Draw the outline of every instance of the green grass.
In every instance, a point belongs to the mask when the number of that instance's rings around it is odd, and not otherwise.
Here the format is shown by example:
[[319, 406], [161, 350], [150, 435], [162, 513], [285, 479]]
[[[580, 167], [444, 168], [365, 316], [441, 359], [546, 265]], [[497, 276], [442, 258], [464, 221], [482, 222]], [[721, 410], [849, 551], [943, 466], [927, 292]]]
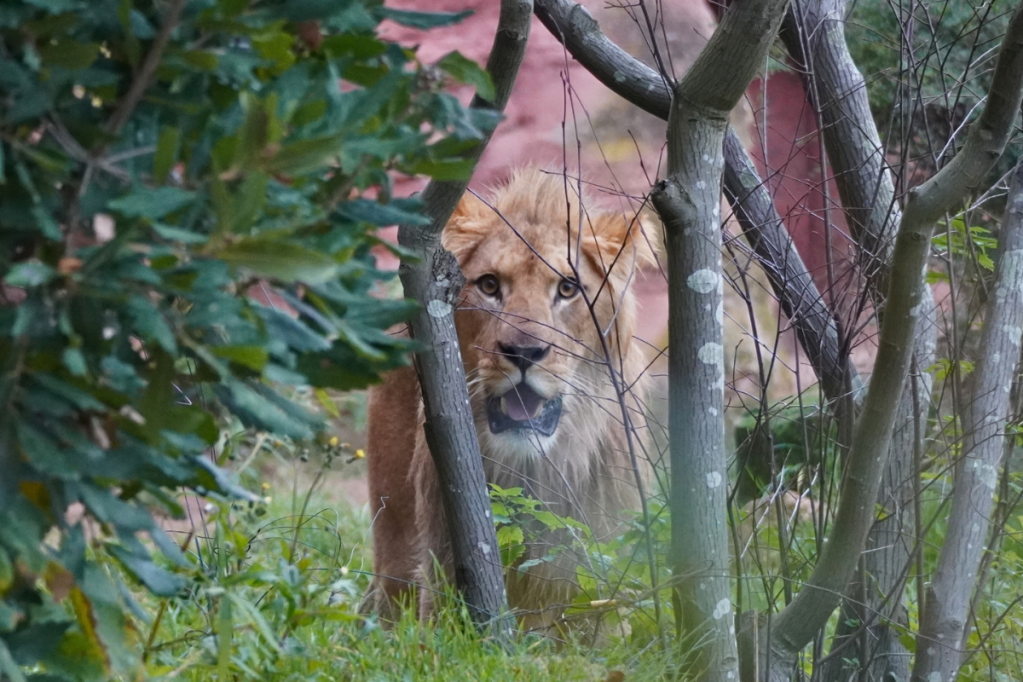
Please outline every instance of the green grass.
[[[338, 482], [363, 463], [345, 464], [350, 457], [339, 451], [330, 455], [291, 453], [284, 444], [272, 442], [256, 458], [238, 457], [243, 485], [264, 495], [260, 502], [208, 502], [206, 533], [187, 542], [191, 581], [187, 596], [160, 600], [138, 589], [134, 594], [139, 606], [131, 620], [137, 645], [146, 652], [146, 676], [150, 679], [261, 681], [385, 681], [406, 682], [464, 680], [558, 682], [618, 680], [617, 670], [628, 680], [676, 680], [672, 652], [663, 650], [652, 636], [649, 597], [637, 596], [630, 636], [605, 636], [598, 647], [577, 641], [555, 643], [542, 637], [521, 635], [501, 645], [477, 633], [452, 597], [433, 622], [420, 623], [409, 610], [390, 630], [357, 612], [372, 575], [369, 510], [351, 505]], [[1013, 602], [1022, 592], [1020, 517], [1012, 516], [977, 617], [985, 651], [971, 658], [960, 677], [969, 681], [1014, 679], [1023, 627]], [[931, 528], [924, 560], [932, 567], [945, 527], [940, 522]], [[916, 582], [906, 585], [911, 628], [916, 622]], [[642, 562], [631, 561], [634, 591], [647, 576]], [[759, 535], [765, 548], [778, 542], [770, 526]], [[666, 544], [667, 525], [660, 523], [654, 536], [658, 546]], [[811, 542], [809, 524], [798, 525], [797, 541]], [[938, 500], [927, 500], [923, 508], [927, 517], [938, 510]], [[662, 609], [664, 621], [672, 618], [669, 606]], [[975, 632], [969, 645], [981, 644]], [[252, 440], [238, 450], [251, 451]], [[902, 639], [912, 649], [912, 635]]]
[[[204, 502], [208, 532], [187, 542], [193, 577], [188, 596], [160, 600], [140, 591], [134, 595], [140, 607], [134, 622], [139, 646], [146, 650], [146, 673], [149, 679], [303, 681], [317, 680], [422, 681], [473, 680], [555, 682], [604, 680], [614, 670], [623, 670], [629, 679], [663, 679], [665, 655], [652, 646], [638, 653], [621, 640], [597, 648], [574, 642], [556, 644], [538, 636], [520, 636], [502, 646], [476, 632], [458, 605], [442, 611], [434, 622], [420, 624], [410, 610], [393, 628], [383, 629], [374, 617], [364, 618], [356, 610], [370, 579], [369, 517], [366, 508], [353, 508], [335, 483], [344, 472], [326, 472], [315, 464], [281, 456], [282, 448], [269, 448], [261, 461], [252, 461], [245, 474], [247, 488], [261, 491], [265, 497], [260, 503]], [[344, 458], [334, 457], [334, 469]]]

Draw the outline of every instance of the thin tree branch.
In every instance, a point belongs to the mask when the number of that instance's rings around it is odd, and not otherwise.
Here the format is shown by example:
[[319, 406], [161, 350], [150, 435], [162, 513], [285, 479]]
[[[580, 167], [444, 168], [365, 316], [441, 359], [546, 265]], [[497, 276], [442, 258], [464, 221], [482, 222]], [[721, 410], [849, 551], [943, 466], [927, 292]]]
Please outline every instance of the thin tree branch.
[[151, 84], [173, 31], [177, 27], [181, 13], [188, 0], [170, 0], [163, 22], [138, 70], [135, 74], [127, 92], [118, 102], [112, 115], [105, 125], [106, 131], [113, 135], [117, 135], [131, 116], [144, 94]]
[[[479, 624], [505, 623], [502, 613], [507, 609], [502, 569], [490, 507], [484, 472], [452, 313], [465, 283], [456, 259], [441, 246], [441, 234], [469, 181], [431, 181], [422, 194], [425, 214], [432, 220], [426, 227], [404, 225], [399, 228], [398, 242], [416, 256], [401, 263], [400, 276], [406, 297], [423, 302], [423, 308], [410, 321], [411, 336], [427, 347], [417, 355], [416, 366], [422, 390], [425, 414], [424, 429], [437, 472], [452, 542], [456, 583], [468, 605], [471, 617]], [[532, 13], [532, 0], [502, 0], [499, 24], [487, 65], [495, 87], [495, 100], [489, 103], [476, 96], [470, 106], [503, 110], [512, 91], [527, 43]], [[489, 140], [489, 134], [470, 154], [476, 162]]]
[[[869, 104], [865, 82], [848, 49], [845, 34], [846, 0], [794, 0], [782, 26], [781, 37], [799, 72], [804, 88], [818, 116], [827, 156], [851, 233], [858, 244], [859, 264], [878, 308], [882, 305], [895, 235], [901, 216], [893, 180]], [[905, 523], [912, 523], [913, 461], [923, 431], [913, 426], [925, 418], [931, 384], [926, 372], [902, 395], [883, 484], [877, 501], [887, 514], [873, 525], [863, 559], [867, 584], [851, 588], [849, 593], [862, 592], [866, 603], [847, 598], [832, 647], [841, 647], [857, 628], [849, 623], [865, 622], [864, 616], [884, 599], [890, 601], [893, 615], [901, 612], [901, 574], [910, 557], [907, 543], [901, 540]], [[869, 649], [858, 652], [860, 666], [873, 666], [871, 673], [878, 679], [906, 679], [909, 674], [909, 658], [897, 635], [889, 629], [886, 619], [878, 619], [861, 641]], [[918, 368], [932, 365], [936, 339], [935, 308], [930, 289], [925, 287], [914, 351]], [[835, 658], [825, 669], [824, 680], [844, 679], [849, 675], [846, 662]]]
[[967, 621], [974, 582], [986, 543], [998, 477], [997, 471], [1003, 452], [1003, 442], [1010, 401], [1009, 386], [1018, 363], [1023, 325], [1023, 164], [1014, 172], [1001, 231], [996, 279], [985, 317], [973, 388], [968, 404], [963, 406], [964, 426], [963, 456], [957, 461], [949, 522], [917, 636], [917, 654], [911, 680], [924, 682], [936, 678], [951, 680], [956, 678], [963, 658], [959, 645], [963, 638], [963, 623]]

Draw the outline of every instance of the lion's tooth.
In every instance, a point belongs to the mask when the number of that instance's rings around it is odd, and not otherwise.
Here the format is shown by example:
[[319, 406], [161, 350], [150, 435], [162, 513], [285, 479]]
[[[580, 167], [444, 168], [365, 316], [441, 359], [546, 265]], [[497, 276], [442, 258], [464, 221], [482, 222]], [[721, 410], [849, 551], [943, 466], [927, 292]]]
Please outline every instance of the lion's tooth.
[[500, 398], [500, 409], [503, 414], [508, 415], [508, 408], [506, 399], [505, 395]]

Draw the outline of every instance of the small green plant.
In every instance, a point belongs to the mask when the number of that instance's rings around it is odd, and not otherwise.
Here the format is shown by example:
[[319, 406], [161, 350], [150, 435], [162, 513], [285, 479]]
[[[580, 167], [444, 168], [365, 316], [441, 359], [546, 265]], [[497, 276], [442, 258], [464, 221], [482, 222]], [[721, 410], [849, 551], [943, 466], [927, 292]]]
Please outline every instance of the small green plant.
[[[566, 613], [566, 620], [601, 618], [608, 633], [631, 633], [634, 643], [647, 641], [660, 635], [659, 607], [667, 607], [667, 601], [655, 607], [654, 599], [667, 599], [669, 590], [653, 591], [646, 550], [648, 533], [653, 535], [651, 545], [661, 554], [667, 549], [670, 532], [667, 523], [667, 510], [659, 500], [651, 501], [652, 528], [647, 529], [638, 513], [622, 523], [620, 535], [599, 540], [587, 525], [573, 518], [559, 515], [543, 508], [543, 503], [527, 494], [520, 488], [504, 489], [491, 483], [491, 502], [503, 562], [507, 570], [526, 571], [542, 563], [555, 561], [564, 554], [570, 554], [577, 567], [575, 578], [577, 592]], [[659, 583], [671, 582], [663, 556], [658, 556], [656, 564], [660, 567]]]
[[978, 226], [968, 226], [961, 216], [951, 220], [950, 228], [944, 230], [940, 225], [933, 238], [932, 243], [938, 255], [963, 258], [973, 261], [979, 269], [989, 272], [994, 272], [994, 262], [991, 256], [997, 249], [997, 239], [991, 235], [991, 230]]
[[[236, 435], [235, 471], [247, 485], [265, 493], [257, 501], [210, 501], [204, 527], [187, 539], [187, 589], [166, 599], [135, 589], [142, 615], [131, 617], [144, 642], [145, 674], [153, 678], [164, 676], [199, 682], [215, 679], [274, 681], [309, 680], [425, 680], [480, 679], [509, 682], [525, 679], [547, 682], [603, 680], [609, 667], [654, 668], [657, 659], [635, 660], [624, 647], [595, 652], [528, 637], [500, 644], [480, 635], [452, 590], [433, 621], [419, 622], [414, 609], [407, 609], [390, 629], [382, 629], [373, 616], [358, 614], [358, 603], [369, 582], [370, 568], [365, 558], [371, 519], [332, 492], [328, 480], [355, 454], [328, 443], [318, 449], [245, 432]], [[270, 473], [265, 481], [258, 472]]]

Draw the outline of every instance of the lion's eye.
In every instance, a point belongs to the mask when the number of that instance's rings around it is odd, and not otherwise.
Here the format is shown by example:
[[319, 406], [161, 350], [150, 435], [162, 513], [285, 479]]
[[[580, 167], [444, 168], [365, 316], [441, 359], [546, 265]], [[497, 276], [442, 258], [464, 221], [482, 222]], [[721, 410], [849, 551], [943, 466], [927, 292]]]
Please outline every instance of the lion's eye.
[[567, 279], [562, 279], [558, 287], [558, 294], [561, 298], [566, 299], [573, 297], [578, 293], [579, 287], [575, 281]]
[[479, 278], [476, 283], [477, 287], [487, 296], [495, 296], [499, 294], [500, 288], [499, 282], [496, 276], [488, 274]]

